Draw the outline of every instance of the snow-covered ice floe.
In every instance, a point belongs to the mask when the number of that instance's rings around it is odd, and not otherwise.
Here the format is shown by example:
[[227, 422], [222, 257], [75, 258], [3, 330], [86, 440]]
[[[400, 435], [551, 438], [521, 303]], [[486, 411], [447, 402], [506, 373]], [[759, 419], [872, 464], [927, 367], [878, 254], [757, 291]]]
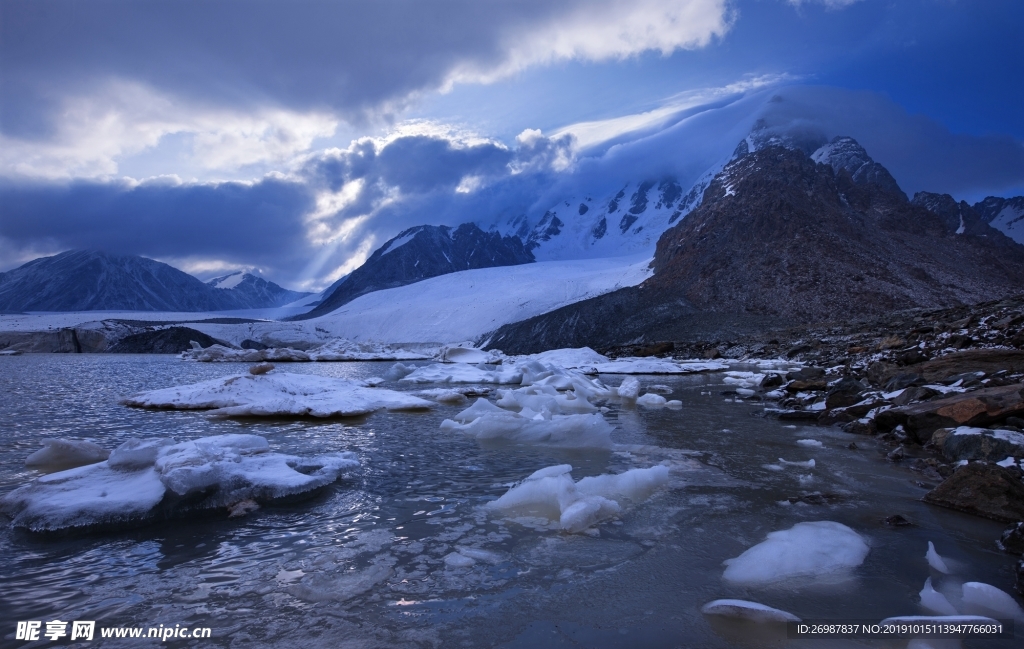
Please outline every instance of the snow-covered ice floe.
[[758, 603], [744, 600], [732, 599], [719, 599], [705, 604], [701, 609], [701, 613], [705, 615], [714, 615], [742, 619], [748, 621], [760, 623], [772, 622], [776, 623], [795, 622], [801, 622], [800, 618], [790, 613]]
[[270, 452], [266, 438], [245, 434], [226, 434], [177, 443], [166, 438], [132, 439], [115, 449], [104, 461], [40, 477], [0, 498], [0, 511], [12, 518], [14, 526], [40, 531], [136, 523], [189, 512], [237, 506], [255, 508], [258, 503], [299, 496], [333, 483], [343, 471], [359, 465], [353, 453], [339, 453], [307, 458]]
[[731, 582], [748, 585], [765, 585], [796, 577], [824, 577], [860, 566], [869, 552], [869, 547], [862, 537], [847, 526], [831, 521], [799, 522], [790, 529], [768, 533], [766, 541], [752, 547], [738, 557], [724, 561], [727, 566], [722, 577]]
[[428, 383], [473, 383], [496, 384], [518, 384], [522, 382], [523, 371], [515, 366], [482, 364], [478, 365], [457, 363], [455, 364], [437, 363], [417, 368], [399, 380], [404, 382], [421, 384]]
[[484, 507], [513, 518], [545, 519], [567, 532], [578, 533], [601, 521], [617, 516], [625, 506], [642, 502], [668, 481], [669, 467], [660, 465], [644, 469], [633, 469], [617, 475], [609, 474], [584, 478], [575, 483], [570, 476], [571, 465], [557, 465], [536, 471], [495, 501], [489, 503]]
[[359, 343], [343, 339], [334, 339], [316, 348], [306, 351], [285, 347], [274, 347], [260, 350], [232, 348], [217, 344], [202, 349], [197, 343], [193, 343], [193, 348], [184, 352], [179, 356], [184, 360], [203, 362], [260, 362], [264, 361], [283, 362], [332, 362], [388, 360], [426, 360], [431, 356], [376, 343]]
[[391, 390], [368, 387], [367, 382], [311, 375], [272, 372], [263, 375], [239, 374], [188, 385], [148, 391], [123, 400], [122, 404], [134, 407], [157, 409], [210, 410], [214, 415], [231, 417], [284, 416], [295, 417], [338, 417], [362, 415], [379, 410], [405, 410], [432, 408], [432, 402], [404, 393]]

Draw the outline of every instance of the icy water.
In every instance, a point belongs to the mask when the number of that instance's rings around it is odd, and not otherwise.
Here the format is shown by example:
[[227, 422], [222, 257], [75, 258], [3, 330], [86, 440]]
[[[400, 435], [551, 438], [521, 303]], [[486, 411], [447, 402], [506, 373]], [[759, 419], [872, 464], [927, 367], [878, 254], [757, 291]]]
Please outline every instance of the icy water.
[[[907, 641], [796, 640], [709, 623], [698, 609], [717, 598], [751, 599], [811, 619], [873, 619], [921, 613], [916, 598], [930, 572], [923, 556], [930, 540], [955, 568], [953, 576], [936, 580], [937, 589], [953, 589], [959, 581], [982, 581], [1010, 591], [1012, 560], [993, 546], [1002, 525], [924, 505], [918, 475], [888, 463], [874, 441], [830, 429], [791, 425], [754, 416], [759, 407], [726, 399], [722, 373], [673, 377], [638, 377], [642, 385], [667, 384], [684, 404], [681, 410], [618, 409], [604, 415], [617, 428], [612, 438], [632, 451], [569, 451], [540, 447], [488, 445], [439, 429], [439, 423], [465, 407], [441, 405], [422, 413], [379, 413], [355, 420], [297, 421], [214, 420], [201, 413], [135, 410], [118, 405], [118, 398], [139, 391], [189, 383], [242, 371], [246, 365], [186, 363], [169, 356], [29, 355], [0, 359], [0, 494], [37, 476], [22, 461], [47, 437], [89, 438], [109, 449], [132, 437], [172, 436], [181, 440], [235, 431], [263, 435], [274, 450], [305, 455], [344, 450], [357, 452], [362, 466], [312, 500], [265, 508], [237, 520], [219, 514], [115, 532], [44, 537], [0, 527], [0, 646], [44, 646], [14, 640], [16, 620], [97, 620], [99, 626], [183, 626], [212, 628], [209, 641], [95, 640], [82, 646], [365, 647], [555, 647], [906, 646]], [[568, 462], [576, 479], [668, 461], [673, 468], [669, 488], [587, 534], [573, 535], [523, 526], [483, 512], [480, 506], [539, 468]], [[871, 553], [849, 578], [828, 583], [791, 582], [771, 587], [741, 587], [722, 581], [723, 560], [737, 556], [773, 531], [814, 520], [841, 521], [867, 538]], [[392, 363], [281, 364], [284, 371], [356, 378], [383, 375]], [[443, 559], [457, 548], [480, 550], [475, 566], [451, 568]], [[789, 504], [787, 498], [813, 492], [838, 494], [833, 504]], [[768, 469], [779, 460], [816, 460], [815, 468]], [[880, 520], [898, 512], [917, 525], [889, 529]], [[1017, 640], [967, 641], [965, 647], [1009, 647]], [[799, 439], [819, 439], [822, 449], [798, 445]], [[387, 382], [384, 387], [405, 390], [427, 388]]]

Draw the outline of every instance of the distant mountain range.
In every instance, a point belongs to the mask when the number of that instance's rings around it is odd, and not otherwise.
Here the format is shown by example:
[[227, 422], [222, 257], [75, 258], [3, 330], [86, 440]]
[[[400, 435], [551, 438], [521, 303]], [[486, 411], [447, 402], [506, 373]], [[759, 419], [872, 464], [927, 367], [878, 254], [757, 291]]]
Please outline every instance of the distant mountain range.
[[167, 264], [138, 256], [79, 250], [34, 260], [6, 273], [0, 273], [0, 312], [121, 310], [128, 311], [170, 311], [193, 312], [275, 307], [291, 302], [309, 294], [290, 291], [251, 274], [244, 274], [236, 279], [231, 275], [206, 283]]
[[991, 226], [997, 220], [1014, 225], [1018, 199], [987, 199], [974, 207], [946, 195], [921, 193], [909, 201], [886, 169], [875, 161], [851, 138], [841, 137], [811, 152], [783, 139], [768, 139], [753, 148], [749, 139], [741, 143], [731, 161], [711, 180], [698, 207], [660, 237], [653, 259], [654, 276], [637, 287], [626, 288], [503, 327], [488, 338], [488, 345], [514, 354], [559, 347], [587, 345], [600, 348], [629, 343], [688, 339], [697, 333], [730, 326], [753, 326], [770, 320], [775, 324], [838, 321], [918, 307], [935, 308], [992, 299], [1019, 292], [1024, 286], [1024, 247]]

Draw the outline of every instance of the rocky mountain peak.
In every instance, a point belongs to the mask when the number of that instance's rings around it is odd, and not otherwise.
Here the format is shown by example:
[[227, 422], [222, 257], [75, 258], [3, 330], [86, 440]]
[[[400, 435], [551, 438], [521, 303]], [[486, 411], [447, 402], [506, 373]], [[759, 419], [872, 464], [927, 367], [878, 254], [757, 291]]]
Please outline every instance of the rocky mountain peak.
[[948, 232], [957, 235], [995, 236], [999, 234], [984, 221], [979, 213], [965, 201], [957, 202], [951, 195], [926, 192], [917, 192], [911, 202], [926, 209], [940, 218]]
[[811, 159], [818, 163], [829, 165], [837, 175], [842, 169], [849, 173], [854, 183], [876, 185], [888, 192], [901, 195], [906, 198], [896, 181], [885, 167], [873, 160], [866, 151], [854, 138], [847, 136], [838, 136], [811, 154]]

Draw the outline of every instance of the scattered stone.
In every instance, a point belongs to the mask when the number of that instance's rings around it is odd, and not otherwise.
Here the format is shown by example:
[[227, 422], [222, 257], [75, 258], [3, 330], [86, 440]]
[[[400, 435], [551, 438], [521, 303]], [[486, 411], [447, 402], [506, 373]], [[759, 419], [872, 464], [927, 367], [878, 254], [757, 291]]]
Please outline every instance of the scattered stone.
[[892, 527], [899, 527], [914, 526], [914, 523], [911, 522], [903, 516], [899, 514], [895, 514], [885, 518], [882, 522], [886, 525]]
[[1000, 538], [996, 543], [998, 548], [1007, 553], [1017, 555], [1024, 555], [1024, 522], [1019, 522], [1004, 531]]
[[847, 448], [851, 450], [856, 450], [859, 448], [856, 443], [852, 442], [846, 446], [848, 447]]
[[276, 367], [271, 363], [265, 363], [267, 362], [254, 365], [249, 368], [249, 373], [253, 375], [260, 375], [265, 374], [269, 372]]
[[247, 499], [227, 506], [229, 518], [235, 518], [244, 516], [261, 508], [255, 500]]
[[905, 455], [904, 447], [905, 446], [901, 445], [886, 455], [887, 459], [892, 462], [900, 462], [904, 459]]
[[946, 355], [923, 363], [915, 367], [915, 371], [921, 374], [927, 383], [940, 382], [952, 376], [973, 372], [995, 373], [1001, 370], [1012, 372], [1024, 372], [1024, 351], [1004, 349], [976, 349]]
[[930, 492], [924, 496], [924, 502], [1003, 522], [1015, 522], [1024, 520], [1024, 484], [1020, 479], [1020, 471], [980, 462], [973, 462], [958, 468], [952, 475]]
[[885, 385], [885, 390], [889, 392], [905, 389], [914, 386], [919, 386], [924, 383], [924, 379], [920, 374], [912, 373], [903, 373], [892, 377]]
[[789, 503], [794, 504], [800, 502], [813, 505], [819, 505], [834, 504], [843, 500], [841, 495], [833, 493], [828, 493], [815, 492], [798, 496], [792, 496], [787, 498]]
[[772, 388], [780, 386], [785, 382], [783, 378], [780, 374], [767, 374], [761, 382], [759, 387], [766, 388]]
[[825, 376], [825, 370], [818, 367], [808, 366], [795, 371], [790, 372], [786, 374], [786, 379], [789, 380], [807, 381], [819, 379], [823, 379]]
[[842, 430], [851, 434], [864, 435], [874, 435], [877, 431], [875, 420], [866, 420], [860, 419], [846, 423], [842, 426]]
[[786, 390], [794, 393], [798, 392], [821, 391], [825, 390], [828, 386], [827, 381], [823, 378], [819, 379], [795, 380], [786, 385]]

